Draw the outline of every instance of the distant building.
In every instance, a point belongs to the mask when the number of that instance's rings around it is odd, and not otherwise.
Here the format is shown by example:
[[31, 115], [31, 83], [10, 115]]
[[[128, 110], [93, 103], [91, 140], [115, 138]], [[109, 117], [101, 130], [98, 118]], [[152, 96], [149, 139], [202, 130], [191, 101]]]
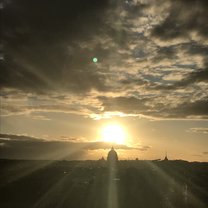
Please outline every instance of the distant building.
[[105, 161], [104, 157], [103, 156], [100, 160], [99, 158], [99, 161]]
[[105, 161], [104, 157], [100, 158], [98, 161], [98, 165], [102, 167], [105, 166]]
[[114, 149], [113, 146], [110, 151], [108, 153], [107, 159], [108, 165], [113, 166], [115, 166], [116, 165], [118, 161], [118, 157], [117, 153]]
[[166, 153], [164, 160], [164, 161], [168, 161], [167, 152]]

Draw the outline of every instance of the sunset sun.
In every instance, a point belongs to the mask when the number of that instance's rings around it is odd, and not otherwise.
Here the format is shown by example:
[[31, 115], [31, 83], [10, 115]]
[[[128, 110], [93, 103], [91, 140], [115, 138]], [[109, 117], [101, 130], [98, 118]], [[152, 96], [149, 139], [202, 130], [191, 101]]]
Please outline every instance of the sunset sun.
[[121, 125], [115, 124], [111, 124], [104, 126], [101, 131], [101, 137], [102, 141], [114, 143], [120, 144], [124, 144], [125, 143], [125, 139], [126, 135], [124, 130]]

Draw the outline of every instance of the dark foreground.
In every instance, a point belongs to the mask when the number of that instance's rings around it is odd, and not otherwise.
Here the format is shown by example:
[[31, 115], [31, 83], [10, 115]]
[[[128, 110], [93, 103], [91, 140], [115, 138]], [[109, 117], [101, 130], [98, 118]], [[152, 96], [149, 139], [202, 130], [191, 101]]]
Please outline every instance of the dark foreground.
[[162, 161], [155, 162], [149, 161], [120, 161], [117, 169], [109, 169], [104, 162], [87, 161], [83, 162], [75, 161], [22, 161], [0, 160], [0, 208], [84, 208], [132, 208], [136, 207], [141, 208], [202, 208], [208, 207], [208, 163], [190, 163], [183, 161], [170, 161], [166, 162]]

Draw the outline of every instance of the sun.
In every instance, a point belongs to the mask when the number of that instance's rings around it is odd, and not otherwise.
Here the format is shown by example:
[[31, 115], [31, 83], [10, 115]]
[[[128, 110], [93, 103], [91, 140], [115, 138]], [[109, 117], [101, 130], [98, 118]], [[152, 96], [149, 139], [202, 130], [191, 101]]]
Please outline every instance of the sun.
[[104, 126], [101, 131], [101, 137], [102, 141], [114, 143], [119, 144], [124, 144], [125, 142], [126, 133], [125, 132], [121, 125], [115, 124], [110, 124], [105, 126]]

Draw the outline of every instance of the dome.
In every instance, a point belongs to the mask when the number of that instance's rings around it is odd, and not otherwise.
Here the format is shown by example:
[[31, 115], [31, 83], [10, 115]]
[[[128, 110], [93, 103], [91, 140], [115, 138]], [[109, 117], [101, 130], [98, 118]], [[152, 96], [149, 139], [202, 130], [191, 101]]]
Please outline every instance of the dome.
[[107, 159], [108, 162], [110, 163], [114, 163], [118, 161], [118, 157], [117, 153], [114, 149], [113, 147], [112, 147], [108, 154]]

